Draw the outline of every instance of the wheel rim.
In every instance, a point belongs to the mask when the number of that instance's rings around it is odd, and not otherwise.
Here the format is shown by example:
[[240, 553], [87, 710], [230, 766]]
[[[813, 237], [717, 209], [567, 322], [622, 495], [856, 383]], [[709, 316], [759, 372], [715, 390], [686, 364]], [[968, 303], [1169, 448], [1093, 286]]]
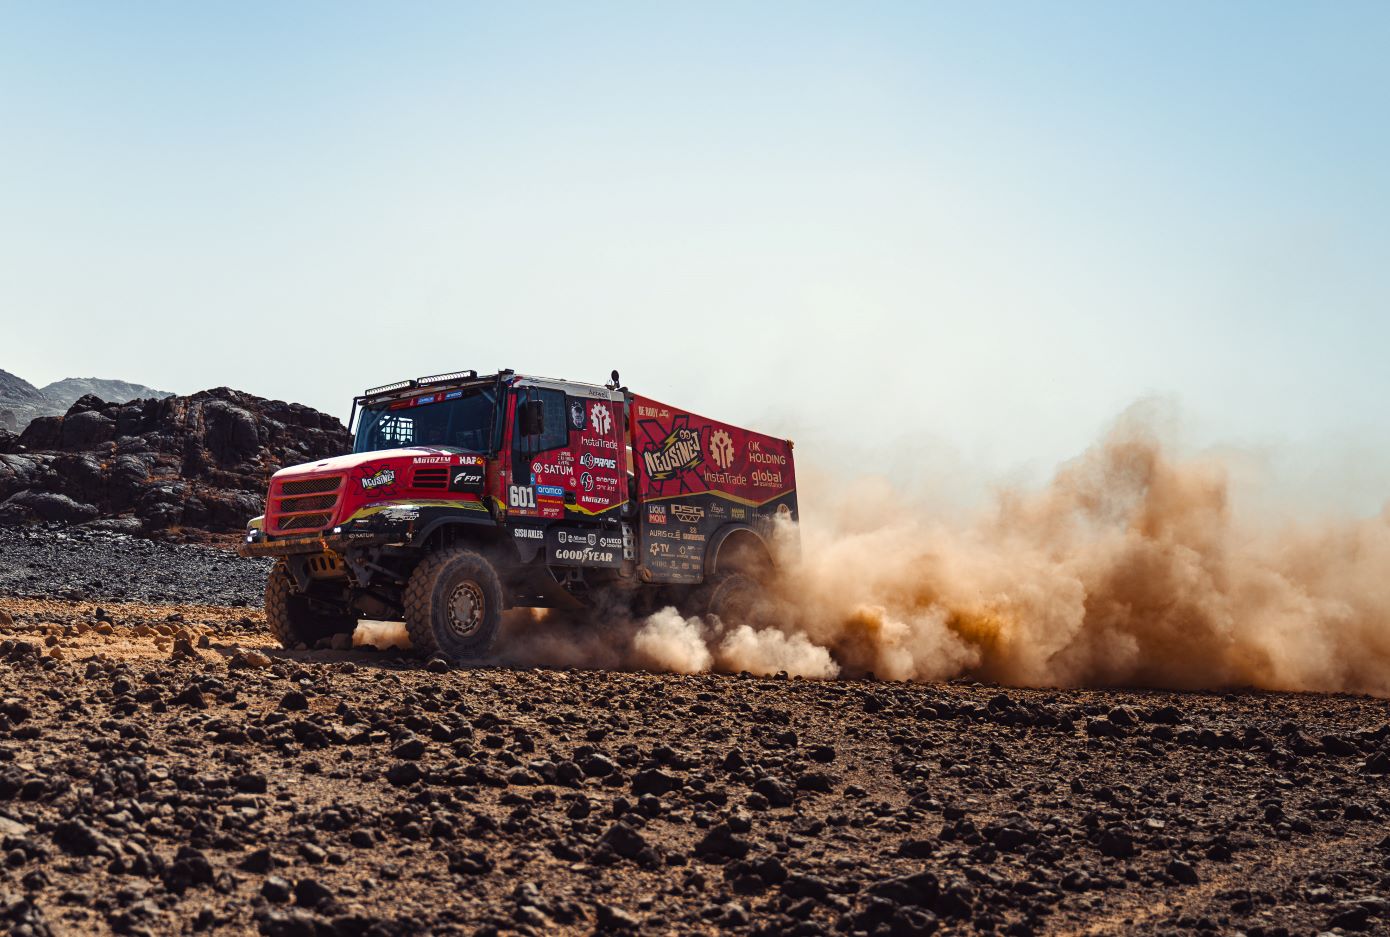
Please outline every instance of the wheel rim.
[[475, 582], [468, 580], [457, 585], [451, 594], [448, 605], [448, 623], [450, 630], [457, 638], [468, 638], [477, 633], [482, 626], [486, 611], [486, 599], [481, 586]]

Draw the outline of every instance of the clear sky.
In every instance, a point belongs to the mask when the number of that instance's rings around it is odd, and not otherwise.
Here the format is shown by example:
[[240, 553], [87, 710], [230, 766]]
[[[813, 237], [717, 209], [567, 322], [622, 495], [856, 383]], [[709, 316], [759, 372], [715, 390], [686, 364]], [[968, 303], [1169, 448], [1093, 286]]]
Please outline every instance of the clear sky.
[[364, 386], [453, 368], [504, 368], [599, 381], [615, 366], [634, 389], [795, 439], [823, 465], [865, 457], [898, 477], [1037, 478], [1090, 442], [1132, 401], [1157, 396], [1179, 410], [1193, 444], [1243, 446], [1356, 509], [1374, 509], [1390, 489], [1390, 224], [1390, 3], [505, 3], [33, 3], [0, 7], [0, 366], [40, 385], [67, 375], [117, 377], [182, 392], [224, 384], [341, 413]]

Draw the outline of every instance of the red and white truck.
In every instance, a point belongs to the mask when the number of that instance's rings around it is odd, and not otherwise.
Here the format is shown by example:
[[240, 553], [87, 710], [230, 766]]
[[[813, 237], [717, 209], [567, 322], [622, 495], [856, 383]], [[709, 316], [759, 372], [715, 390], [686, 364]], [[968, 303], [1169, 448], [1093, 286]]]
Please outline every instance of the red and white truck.
[[408, 380], [368, 390], [354, 401], [355, 444], [353, 453], [279, 470], [270, 480], [265, 514], [250, 521], [241, 554], [276, 558], [268, 579], [265, 606], [269, 627], [285, 647], [314, 646], [354, 629], [359, 618], [404, 621], [415, 649], [462, 661], [489, 655], [505, 608], [582, 606], [621, 601], [636, 614], [670, 604], [690, 613], [734, 617], [753, 604], [774, 567], [773, 530], [780, 520], [798, 519], [792, 442], [710, 419], [633, 393], [617, 381], [596, 385], [503, 372], [489, 375], [466, 371]]

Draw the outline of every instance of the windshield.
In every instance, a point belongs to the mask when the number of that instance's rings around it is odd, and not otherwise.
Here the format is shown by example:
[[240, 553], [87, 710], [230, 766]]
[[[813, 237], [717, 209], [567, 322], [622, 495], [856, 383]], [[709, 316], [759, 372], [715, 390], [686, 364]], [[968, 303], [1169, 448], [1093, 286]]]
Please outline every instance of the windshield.
[[355, 438], [354, 452], [367, 452], [414, 446], [430, 446], [460, 448], [479, 453], [490, 453], [496, 449], [496, 444], [490, 444], [489, 433], [500, 434], [501, 421], [493, 419], [496, 408], [495, 388], [488, 386], [428, 394], [408, 400], [363, 410]]

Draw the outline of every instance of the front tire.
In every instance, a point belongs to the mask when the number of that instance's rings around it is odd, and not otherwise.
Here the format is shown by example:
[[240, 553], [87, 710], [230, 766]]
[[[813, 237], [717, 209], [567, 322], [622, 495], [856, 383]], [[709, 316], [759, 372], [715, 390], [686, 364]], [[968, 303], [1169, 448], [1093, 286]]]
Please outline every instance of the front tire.
[[334, 614], [318, 610], [313, 607], [308, 596], [296, 591], [294, 579], [289, 572], [285, 560], [276, 561], [269, 574], [265, 592], [265, 613], [269, 630], [284, 648], [292, 650], [302, 645], [311, 648], [320, 641], [341, 633], [351, 634], [357, 624], [356, 618], [346, 614]]
[[424, 655], [440, 655], [457, 661], [476, 660], [489, 655], [497, 635], [503, 611], [503, 594], [499, 578], [491, 563], [478, 553], [463, 547], [454, 547], [431, 553], [422, 560], [410, 577], [405, 594], [405, 614], [407, 630], [413, 647]]

